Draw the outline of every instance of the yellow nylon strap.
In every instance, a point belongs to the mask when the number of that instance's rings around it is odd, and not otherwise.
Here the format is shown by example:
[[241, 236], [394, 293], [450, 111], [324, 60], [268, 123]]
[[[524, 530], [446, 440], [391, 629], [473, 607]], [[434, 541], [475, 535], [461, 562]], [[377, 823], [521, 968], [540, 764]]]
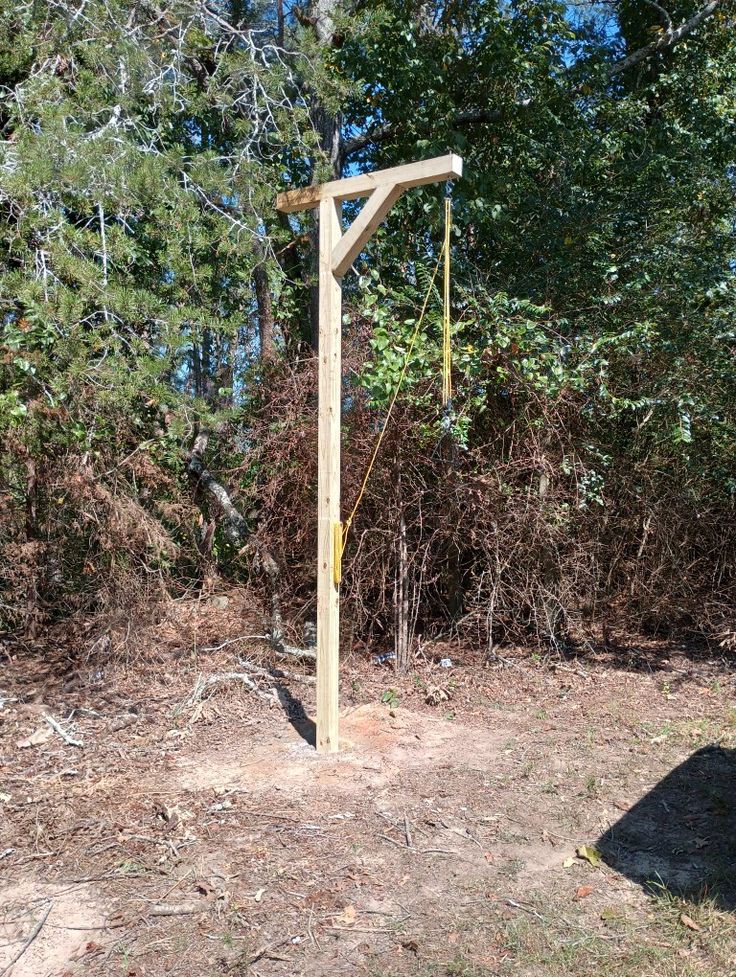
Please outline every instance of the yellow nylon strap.
[[333, 524], [333, 583], [337, 586], [341, 583], [342, 575], [343, 530], [342, 523], [337, 522]]
[[450, 237], [452, 218], [451, 201], [448, 196], [445, 200], [444, 270], [443, 319], [443, 379], [442, 398], [443, 408], [448, 409], [452, 396], [452, 380], [451, 319], [450, 297], [451, 263]]

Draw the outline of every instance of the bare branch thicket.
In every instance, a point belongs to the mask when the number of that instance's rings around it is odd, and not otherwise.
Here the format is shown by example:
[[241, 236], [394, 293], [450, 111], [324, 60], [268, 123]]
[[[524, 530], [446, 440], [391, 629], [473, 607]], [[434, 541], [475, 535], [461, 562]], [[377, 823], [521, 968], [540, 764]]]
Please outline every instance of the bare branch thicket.
[[[413, 650], [439, 638], [494, 654], [503, 643], [536, 641], [556, 651], [598, 632], [601, 626], [665, 634], [678, 630], [726, 640], [736, 629], [732, 609], [736, 590], [736, 540], [722, 531], [723, 512], [715, 508], [695, 521], [677, 476], [652, 471], [646, 481], [628, 469], [624, 456], [607, 475], [600, 497], [591, 497], [585, 487], [588, 464], [574, 443], [579, 406], [571, 393], [551, 403], [531, 396], [518, 404], [513, 436], [492, 425], [477, 451], [442, 455], [439, 430], [434, 448], [423, 439], [430, 418], [405, 403], [395, 415], [344, 552], [341, 594], [346, 632], [343, 646], [392, 651], [397, 627], [409, 623]], [[254, 460], [263, 460], [262, 475], [247, 491], [242, 502], [258, 507], [259, 525], [283, 568], [283, 606], [294, 619], [314, 615], [315, 553], [314, 497], [316, 425], [313, 408], [316, 385], [315, 364], [306, 363], [275, 376], [253, 421]], [[343, 505], [348, 511], [376, 439], [376, 416], [356, 389], [346, 410], [343, 458]], [[358, 368], [366, 354], [346, 340], [345, 369]], [[401, 612], [397, 617], [396, 574], [402, 577]], [[401, 459], [401, 479], [397, 477], [396, 459]], [[396, 543], [404, 536], [405, 552]]]

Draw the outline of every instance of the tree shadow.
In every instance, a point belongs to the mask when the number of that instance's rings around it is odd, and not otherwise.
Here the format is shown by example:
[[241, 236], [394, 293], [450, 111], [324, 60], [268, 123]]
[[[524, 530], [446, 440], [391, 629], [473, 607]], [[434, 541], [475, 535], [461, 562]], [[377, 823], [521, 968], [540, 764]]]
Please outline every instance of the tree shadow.
[[736, 910], [736, 751], [710, 745], [699, 750], [672, 771], [628, 811], [597, 841], [597, 848], [608, 865], [652, 893], [661, 892], [663, 886], [672, 894], [696, 901], [712, 900], [722, 910]]
[[276, 692], [287, 719], [299, 735], [303, 739], [311, 746], [316, 747], [316, 723], [309, 718], [302, 702], [293, 695], [290, 689], [281, 683], [276, 683]]
[[733, 664], [724, 653], [722, 648], [715, 648], [704, 640], [692, 638], [686, 641], [665, 637], [640, 640], [634, 635], [620, 637], [610, 636], [600, 641], [569, 640], [558, 644], [556, 652], [562, 660], [584, 666], [592, 662], [598, 665], [636, 673], [675, 672], [669, 683], [677, 686], [684, 684], [703, 669], [732, 670]]

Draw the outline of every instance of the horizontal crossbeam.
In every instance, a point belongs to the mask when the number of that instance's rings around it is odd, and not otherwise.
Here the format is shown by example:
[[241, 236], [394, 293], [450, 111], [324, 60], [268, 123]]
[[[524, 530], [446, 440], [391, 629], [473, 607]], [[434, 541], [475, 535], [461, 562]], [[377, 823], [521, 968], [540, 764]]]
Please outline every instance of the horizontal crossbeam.
[[370, 195], [373, 191], [388, 185], [403, 190], [413, 187], [457, 178], [462, 175], [462, 158], [453, 154], [334, 181], [281, 193], [277, 196], [276, 210], [287, 213], [316, 208], [323, 199], [332, 198], [336, 201], [344, 201]]

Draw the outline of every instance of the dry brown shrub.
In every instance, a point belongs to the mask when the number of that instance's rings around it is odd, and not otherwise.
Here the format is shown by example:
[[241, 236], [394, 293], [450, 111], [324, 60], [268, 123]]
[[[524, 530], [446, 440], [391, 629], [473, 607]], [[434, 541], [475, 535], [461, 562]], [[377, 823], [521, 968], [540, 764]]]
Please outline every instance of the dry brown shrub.
[[[517, 415], [509, 422], [502, 402], [487, 428], [474, 430], [469, 451], [427, 432], [430, 418], [399, 402], [344, 555], [342, 601], [346, 643], [391, 647], [395, 635], [397, 574], [403, 572], [410, 599], [411, 628], [416, 640], [444, 635], [490, 651], [500, 642], [538, 642], [558, 650], [590, 640], [604, 624], [620, 630], [694, 634], [712, 638], [725, 633], [723, 607], [732, 606], [736, 589], [736, 534], [723, 532], [724, 509], [719, 503], [694, 515], [690, 496], [675, 472], [646, 479], [609, 445], [613, 460], [602, 497], [591, 499], [585, 488], [586, 465], [579, 405], [570, 394], [551, 405], [530, 399], [513, 405]], [[257, 514], [260, 533], [280, 562], [295, 619], [314, 617], [316, 526], [316, 372], [313, 360], [271, 377], [249, 434], [248, 470], [243, 469], [243, 504]], [[342, 469], [343, 514], [350, 510], [376, 438], [379, 419], [358, 389], [347, 388]], [[365, 352], [358, 342], [346, 350], [346, 374], [359, 369]], [[402, 518], [407, 539], [407, 563], [401, 570], [398, 543]]]

